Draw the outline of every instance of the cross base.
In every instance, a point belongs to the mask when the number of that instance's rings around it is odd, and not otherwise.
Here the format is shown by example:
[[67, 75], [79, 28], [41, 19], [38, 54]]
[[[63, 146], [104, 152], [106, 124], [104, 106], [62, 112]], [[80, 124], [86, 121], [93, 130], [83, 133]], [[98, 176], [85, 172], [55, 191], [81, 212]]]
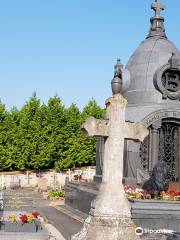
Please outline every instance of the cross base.
[[125, 240], [123, 239], [130, 240], [140, 240], [140, 238], [136, 235], [135, 230], [135, 226], [132, 221], [131, 218], [126, 217], [108, 216], [92, 216], [90, 215], [85, 221], [82, 230], [71, 238], [71, 240], [113, 240]]

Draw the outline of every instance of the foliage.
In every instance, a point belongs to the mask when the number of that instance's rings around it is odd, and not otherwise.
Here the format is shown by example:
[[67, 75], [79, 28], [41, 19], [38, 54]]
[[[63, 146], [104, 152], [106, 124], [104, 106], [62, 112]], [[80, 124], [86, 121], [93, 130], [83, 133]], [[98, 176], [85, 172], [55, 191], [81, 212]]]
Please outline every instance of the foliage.
[[7, 111], [5, 105], [0, 102], [0, 169], [7, 170], [45, 169], [54, 167], [58, 171], [80, 166], [93, 165], [95, 164], [95, 146], [96, 142], [95, 138], [85, 138], [82, 134], [80, 127], [87, 117], [92, 116], [100, 118], [105, 114], [105, 110], [99, 107], [94, 99], [91, 99], [81, 112], [75, 103], [68, 107], [65, 107], [58, 96], [55, 96], [49, 99], [47, 104], [42, 104], [34, 92], [33, 94], [21, 109], [13, 108], [9, 111]]
[[62, 191], [58, 189], [54, 189], [48, 192], [48, 198], [55, 198], [64, 197], [65, 195], [64, 191]]
[[85, 138], [82, 133], [80, 127], [83, 122], [90, 116], [93, 116], [97, 118], [101, 118], [105, 113], [105, 110], [99, 107], [93, 98], [84, 108], [82, 112], [82, 113], [78, 110], [77, 106], [73, 104], [67, 109], [66, 110], [67, 122], [66, 129], [65, 131], [67, 135], [65, 141], [65, 145], [61, 155], [61, 160], [56, 162], [55, 167], [56, 171], [65, 170], [71, 168], [79, 167], [89, 165], [93, 165], [95, 164], [96, 154], [95, 155], [96, 149], [96, 140], [94, 137], [90, 138]]

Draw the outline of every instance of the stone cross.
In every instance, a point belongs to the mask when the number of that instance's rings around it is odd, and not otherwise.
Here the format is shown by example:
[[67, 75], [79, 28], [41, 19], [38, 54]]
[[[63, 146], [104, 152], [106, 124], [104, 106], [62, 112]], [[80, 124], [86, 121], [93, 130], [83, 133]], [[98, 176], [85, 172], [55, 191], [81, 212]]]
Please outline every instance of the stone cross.
[[124, 240], [135, 240], [140, 238], [135, 233], [133, 222], [131, 220], [130, 205], [125, 195], [122, 184], [123, 174], [123, 163], [124, 143], [124, 139], [133, 139], [142, 141], [148, 134], [148, 130], [140, 123], [135, 123], [125, 122], [125, 109], [128, 101], [119, 93], [106, 101], [107, 113], [106, 120], [98, 120], [92, 117], [90, 118], [83, 124], [82, 129], [86, 136], [101, 136], [106, 137], [105, 146], [102, 181], [97, 198], [92, 202], [90, 214], [83, 227], [80, 233], [77, 234], [71, 239], [76, 240]]
[[151, 7], [155, 12], [155, 17], [159, 18], [162, 16], [160, 15], [161, 11], [165, 10], [164, 9], [164, 6], [161, 2], [161, 0], [155, 0], [155, 3], [152, 4]]

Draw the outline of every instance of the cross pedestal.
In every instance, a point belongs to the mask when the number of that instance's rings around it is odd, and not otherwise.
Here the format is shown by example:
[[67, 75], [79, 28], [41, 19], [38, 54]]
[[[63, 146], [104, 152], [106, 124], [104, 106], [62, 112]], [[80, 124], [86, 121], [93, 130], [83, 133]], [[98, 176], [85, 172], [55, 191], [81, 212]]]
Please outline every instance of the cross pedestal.
[[81, 232], [72, 237], [72, 240], [136, 240], [140, 238], [135, 233], [135, 228], [133, 223], [131, 220], [130, 205], [125, 195], [122, 184], [123, 172], [124, 139], [134, 139], [142, 141], [148, 134], [148, 130], [140, 123], [131, 123], [125, 122], [125, 109], [128, 101], [120, 94], [115, 94], [114, 96], [106, 101], [107, 113], [107, 120], [98, 120], [92, 117], [87, 119], [87, 121], [83, 124], [82, 129], [86, 136], [102, 136], [106, 137], [105, 146], [102, 181], [97, 197], [92, 203], [89, 215], [85, 222]]

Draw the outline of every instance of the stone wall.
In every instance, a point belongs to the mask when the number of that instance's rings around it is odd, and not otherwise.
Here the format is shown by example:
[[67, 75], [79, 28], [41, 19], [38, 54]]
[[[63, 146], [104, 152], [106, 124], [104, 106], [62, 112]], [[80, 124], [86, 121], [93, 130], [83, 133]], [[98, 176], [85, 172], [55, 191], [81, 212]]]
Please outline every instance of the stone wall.
[[62, 172], [58, 173], [52, 170], [44, 171], [32, 172], [34, 171], [16, 172], [4, 172], [0, 173], [0, 189], [8, 188], [25, 187], [36, 187], [43, 190], [54, 188], [63, 188], [67, 177], [71, 181], [75, 180], [78, 181], [79, 177], [83, 180], [88, 181], [92, 181], [93, 177], [95, 174], [95, 167], [85, 167], [81, 168], [78, 168], [73, 170], [69, 170], [65, 172]]

